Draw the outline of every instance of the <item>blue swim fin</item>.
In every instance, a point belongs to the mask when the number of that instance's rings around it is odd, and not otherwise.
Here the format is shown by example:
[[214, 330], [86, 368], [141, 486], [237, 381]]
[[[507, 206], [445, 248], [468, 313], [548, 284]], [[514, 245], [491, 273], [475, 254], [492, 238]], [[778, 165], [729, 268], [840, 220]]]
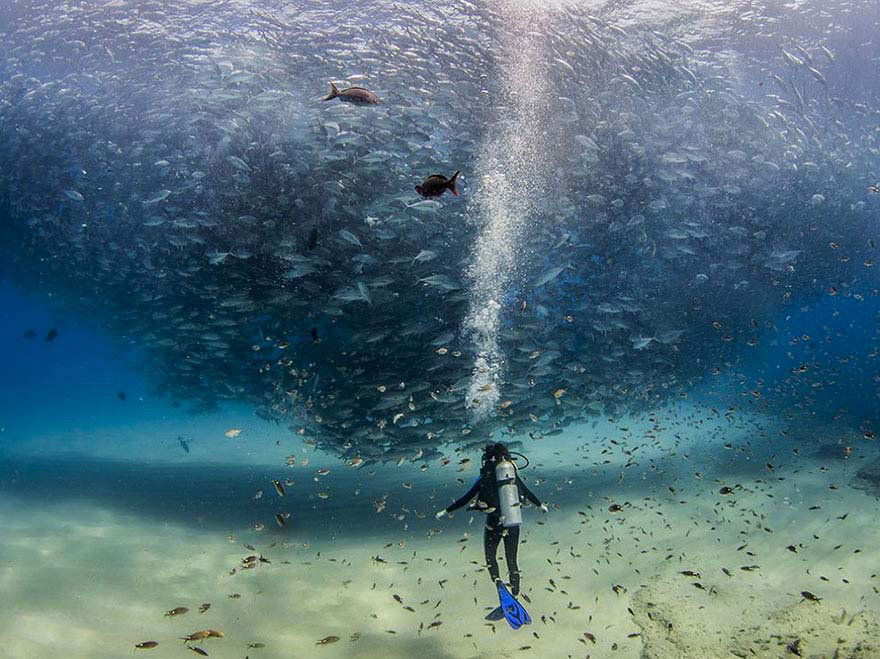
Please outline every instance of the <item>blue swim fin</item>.
[[505, 617], [511, 628], [515, 630], [524, 624], [531, 624], [531, 618], [525, 609], [507, 589], [502, 581], [498, 580], [496, 584], [499, 595], [501, 608]]

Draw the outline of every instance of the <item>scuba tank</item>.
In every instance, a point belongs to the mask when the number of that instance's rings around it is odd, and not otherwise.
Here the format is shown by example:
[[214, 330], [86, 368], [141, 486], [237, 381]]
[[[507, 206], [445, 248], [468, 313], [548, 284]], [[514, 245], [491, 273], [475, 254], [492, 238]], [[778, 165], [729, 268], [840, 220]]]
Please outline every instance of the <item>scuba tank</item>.
[[507, 460], [502, 460], [495, 466], [495, 475], [498, 486], [498, 495], [502, 524], [506, 528], [522, 525], [522, 508], [519, 496], [519, 491], [516, 482], [516, 471], [513, 463]]

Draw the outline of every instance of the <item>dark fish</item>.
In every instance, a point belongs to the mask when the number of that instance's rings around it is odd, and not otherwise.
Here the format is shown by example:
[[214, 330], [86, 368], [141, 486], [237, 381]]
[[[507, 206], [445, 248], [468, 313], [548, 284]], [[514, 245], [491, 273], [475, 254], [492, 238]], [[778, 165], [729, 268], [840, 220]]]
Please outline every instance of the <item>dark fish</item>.
[[58, 336], [58, 332], [57, 329], [53, 328], [48, 331], [48, 332], [45, 338], [45, 342], [50, 342], [54, 340]]
[[285, 493], [283, 486], [279, 480], [273, 478], [272, 482], [279, 496], [283, 497]]
[[819, 597], [809, 591], [801, 591], [802, 597], [811, 601], [820, 602], [822, 598]]
[[158, 642], [154, 641], [143, 641], [145, 642], [137, 643], [134, 647], [137, 649], [150, 649], [154, 648], [158, 646]]
[[199, 609], [199, 613], [204, 613], [211, 607], [210, 603], [205, 602], [200, 605]]
[[318, 231], [316, 227], [312, 227], [308, 235], [307, 243], [307, 247], [310, 251], [315, 249], [317, 245], [318, 237]]
[[181, 447], [185, 452], [190, 453], [190, 449], [188, 443], [188, 441], [184, 439], [180, 436], [177, 437], [178, 441]]
[[455, 195], [459, 194], [456, 187], [456, 180], [461, 172], [457, 171], [448, 179], [443, 174], [433, 174], [427, 177], [421, 185], [415, 186], [415, 190], [424, 197], [438, 197], [442, 195], [447, 188]]
[[29, 339], [34, 339], [36, 336], [36, 331], [32, 329], [29, 329], [24, 332], [24, 338]]
[[718, 491], [722, 495], [729, 495], [733, 493], [733, 489], [731, 487], [725, 486]]
[[275, 519], [277, 523], [282, 528], [285, 524], [285, 519], [283, 515], [279, 513], [275, 515]]
[[341, 101], [361, 105], [375, 105], [379, 104], [379, 99], [377, 95], [363, 87], [353, 86], [340, 91], [333, 82], [330, 82], [331, 90], [330, 94], [321, 100], [328, 101], [338, 97]]
[[183, 614], [189, 611], [188, 607], [177, 607], [171, 610], [170, 610], [165, 613], [165, 617], [172, 617]]
[[319, 341], [318, 328], [313, 326], [310, 332], [313, 343], [318, 343]]
[[206, 651], [201, 648], [197, 646], [187, 646], [191, 650], [196, 653], [202, 656], [209, 656], [209, 655]]
[[325, 637], [316, 642], [316, 645], [325, 645], [329, 644], [334, 643], [340, 640], [340, 637], [332, 635]]
[[122, 401], [126, 401], [126, 395], [124, 391], [118, 391], [117, 394], [118, 398]]

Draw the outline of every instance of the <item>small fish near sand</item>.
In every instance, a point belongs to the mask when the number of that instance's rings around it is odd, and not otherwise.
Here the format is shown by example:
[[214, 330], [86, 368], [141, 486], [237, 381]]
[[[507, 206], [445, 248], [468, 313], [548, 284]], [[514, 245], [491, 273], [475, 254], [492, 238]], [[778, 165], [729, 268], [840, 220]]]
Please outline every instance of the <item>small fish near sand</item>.
[[184, 637], [179, 638], [186, 643], [202, 640], [210, 638], [223, 638], [225, 634], [221, 631], [210, 629], [205, 629], [190, 634]]
[[135, 649], [152, 649], [157, 647], [159, 643], [155, 641], [145, 641], [140, 643], [135, 644]]
[[456, 171], [448, 180], [445, 175], [439, 174], [433, 174], [427, 177], [421, 185], [415, 186], [415, 190], [421, 195], [426, 198], [439, 197], [448, 189], [455, 195], [459, 195], [456, 185], [457, 179], [461, 171]]
[[341, 101], [358, 105], [378, 105], [380, 101], [379, 97], [374, 93], [362, 87], [356, 86], [352, 86], [340, 91], [332, 81], [330, 84], [331, 89], [330, 94], [321, 100], [328, 101], [337, 98]]
[[173, 617], [187, 613], [190, 610], [186, 607], [181, 606], [170, 610], [165, 613], [163, 617]]
[[316, 642], [316, 645], [327, 645], [339, 641], [340, 637], [332, 635], [323, 638]]

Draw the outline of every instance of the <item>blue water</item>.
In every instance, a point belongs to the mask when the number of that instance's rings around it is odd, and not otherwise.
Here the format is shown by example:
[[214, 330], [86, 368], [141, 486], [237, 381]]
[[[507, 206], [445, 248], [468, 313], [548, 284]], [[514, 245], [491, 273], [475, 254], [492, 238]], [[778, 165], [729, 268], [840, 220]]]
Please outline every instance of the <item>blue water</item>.
[[[100, 323], [65, 313], [41, 300], [26, 295], [5, 281], [2, 288], [3, 310], [2, 339], [6, 386], [0, 389], [0, 412], [3, 416], [7, 443], [14, 437], [43, 431], [129, 423], [134, 418], [147, 418], [165, 412], [169, 402], [161, 402], [151, 395], [149, 385], [138, 372], [138, 351], [110, 337], [101, 330]], [[48, 332], [55, 327], [59, 336], [50, 342], [45, 341]], [[35, 338], [25, 338], [28, 330], [35, 331]], [[125, 402], [119, 399], [120, 392], [125, 394]]]
[[[51, 3], [29, 0], [0, 7], [0, 612], [0, 656], [18, 659], [177, 656], [196, 647], [214, 657], [605, 657], [646, 659], [807, 656], [880, 657], [877, 517], [880, 511], [880, 280], [876, 264], [880, 222], [879, 8], [875, 1], [789, 4], [627, 2], [590, 6], [550, 2], [454, 3]], [[472, 485], [488, 442], [504, 441], [529, 461], [519, 474], [548, 509], [525, 506], [518, 558], [532, 623], [517, 630], [483, 618], [497, 603], [483, 553], [484, 514], [470, 510], [434, 517]], [[369, 87], [381, 100], [377, 107], [322, 100], [329, 83]], [[414, 190], [430, 174], [459, 172], [459, 194], [422, 200]]]

